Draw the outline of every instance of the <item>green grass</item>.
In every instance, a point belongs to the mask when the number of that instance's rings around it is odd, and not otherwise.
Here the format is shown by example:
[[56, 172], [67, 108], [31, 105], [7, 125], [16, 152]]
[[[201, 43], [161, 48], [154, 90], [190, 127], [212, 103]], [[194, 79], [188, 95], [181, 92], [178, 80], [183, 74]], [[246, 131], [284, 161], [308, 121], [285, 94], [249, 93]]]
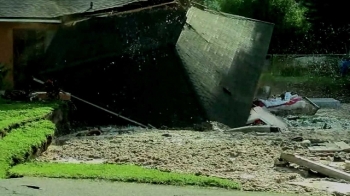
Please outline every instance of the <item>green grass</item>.
[[219, 187], [233, 189], [239, 189], [240, 185], [233, 181], [214, 177], [198, 176], [190, 174], [173, 173], [169, 172], [164, 172], [154, 169], [147, 169], [139, 166], [131, 165], [100, 164], [81, 164], [59, 163], [33, 162], [29, 163], [21, 164], [10, 169], [10, 174], [17, 176], [26, 176], [43, 177], [60, 178], [83, 179], [102, 179], [115, 181], [147, 183], [174, 185], [187, 185]]
[[44, 117], [54, 110], [58, 105], [59, 104], [53, 103], [30, 103], [12, 102], [1, 100], [0, 101], [0, 132], [18, 123], [21, 123], [30, 121], [42, 118]]
[[343, 78], [341, 77], [336, 77], [316, 76], [307, 75], [299, 76], [285, 76], [275, 75], [268, 73], [263, 73], [260, 78], [260, 82], [274, 83], [278, 83], [287, 84], [285, 83], [294, 84], [307, 84], [322, 85], [326, 85], [333, 86], [331, 85], [337, 86], [343, 84], [350, 84], [350, 78], [348, 77]]
[[33, 146], [38, 147], [46, 140], [48, 135], [53, 135], [55, 130], [55, 125], [51, 121], [45, 120], [39, 120], [41, 121], [32, 122], [20, 127], [15, 129], [10, 132], [7, 136], [0, 140], [0, 179], [7, 177], [7, 173], [9, 168], [14, 164], [14, 160], [21, 162], [25, 161], [27, 155], [31, 153]]

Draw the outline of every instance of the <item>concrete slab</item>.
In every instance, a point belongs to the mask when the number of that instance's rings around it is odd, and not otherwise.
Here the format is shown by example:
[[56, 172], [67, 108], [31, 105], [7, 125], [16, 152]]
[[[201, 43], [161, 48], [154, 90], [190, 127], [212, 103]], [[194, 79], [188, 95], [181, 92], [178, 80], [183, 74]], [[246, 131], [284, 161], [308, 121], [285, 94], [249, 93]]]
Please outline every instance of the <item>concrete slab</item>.
[[310, 100], [321, 108], [326, 108], [339, 109], [341, 106], [340, 101], [337, 100], [333, 98], [309, 98]]

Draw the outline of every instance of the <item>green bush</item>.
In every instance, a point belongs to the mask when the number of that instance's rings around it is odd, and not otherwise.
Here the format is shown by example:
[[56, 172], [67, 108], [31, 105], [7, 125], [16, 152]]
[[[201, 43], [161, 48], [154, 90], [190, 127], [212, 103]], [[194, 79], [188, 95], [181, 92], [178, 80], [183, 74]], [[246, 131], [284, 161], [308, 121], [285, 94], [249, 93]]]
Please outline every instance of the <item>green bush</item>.
[[324, 76], [328, 77], [330, 76], [332, 77], [339, 76], [340, 70], [339, 65], [338, 67], [338, 62], [334, 60], [328, 60], [328, 61], [320, 63], [314, 63], [310, 65], [309, 66], [310, 74], [318, 76]]

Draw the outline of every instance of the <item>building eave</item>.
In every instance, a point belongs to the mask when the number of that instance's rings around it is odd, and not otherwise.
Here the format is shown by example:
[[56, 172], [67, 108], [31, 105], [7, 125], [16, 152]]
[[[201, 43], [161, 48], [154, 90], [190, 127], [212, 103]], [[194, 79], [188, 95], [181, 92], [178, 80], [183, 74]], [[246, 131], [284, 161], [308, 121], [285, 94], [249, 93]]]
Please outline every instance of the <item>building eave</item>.
[[4, 22], [21, 23], [39, 23], [56, 24], [61, 24], [62, 22], [61, 20], [55, 19], [44, 19], [28, 18], [0, 18], [0, 22]]

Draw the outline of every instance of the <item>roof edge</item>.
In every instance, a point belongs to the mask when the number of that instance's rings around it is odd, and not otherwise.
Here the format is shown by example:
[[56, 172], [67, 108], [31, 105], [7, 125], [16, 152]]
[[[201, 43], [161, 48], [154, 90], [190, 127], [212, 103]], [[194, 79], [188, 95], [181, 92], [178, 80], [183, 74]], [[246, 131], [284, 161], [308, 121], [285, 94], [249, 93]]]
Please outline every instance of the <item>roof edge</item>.
[[58, 19], [46, 18], [1, 18], [0, 16], [0, 22], [10, 22], [27, 23], [44, 23], [57, 24], [61, 24], [62, 22], [62, 21]]

